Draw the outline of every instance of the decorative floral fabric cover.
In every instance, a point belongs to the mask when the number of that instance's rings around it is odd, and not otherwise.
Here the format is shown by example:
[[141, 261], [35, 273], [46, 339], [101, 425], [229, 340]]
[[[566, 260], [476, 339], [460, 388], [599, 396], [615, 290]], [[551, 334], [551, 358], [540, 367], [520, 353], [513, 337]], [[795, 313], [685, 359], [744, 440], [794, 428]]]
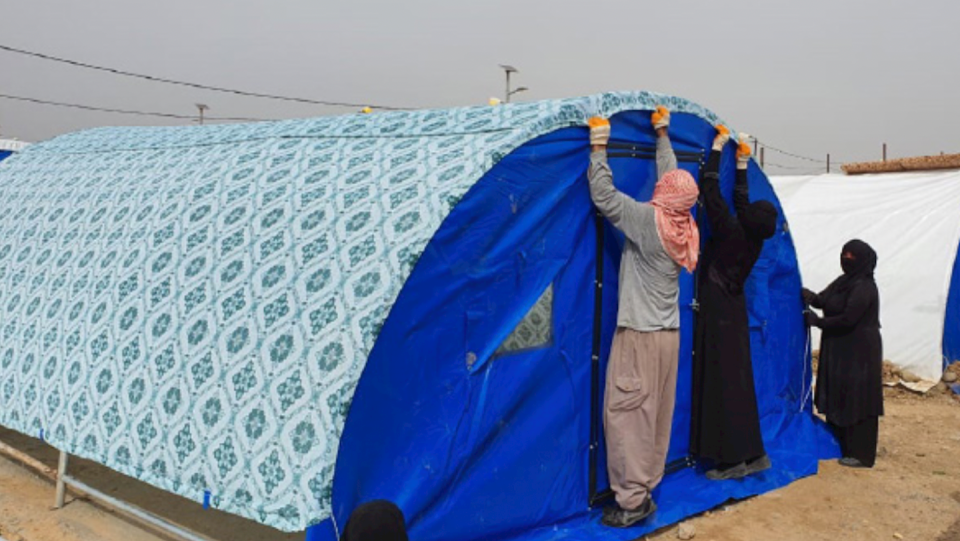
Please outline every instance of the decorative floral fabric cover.
[[33, 145], [0, 165], [0, 423], [160, 488], [212, 506], [287, 531], [298, 531], [329, 516], [332, 480], [340, 436], [355, 387], [378, 332], [418, 257], [453, 206], [498, 160], [527, 141], [560, 128], [585, 124], [588, 117], [663, 105], [716, 122], [714, 114], [683, 99], [641, 92], [492, 107], [396, 112], [224, 126], [92, 129]]

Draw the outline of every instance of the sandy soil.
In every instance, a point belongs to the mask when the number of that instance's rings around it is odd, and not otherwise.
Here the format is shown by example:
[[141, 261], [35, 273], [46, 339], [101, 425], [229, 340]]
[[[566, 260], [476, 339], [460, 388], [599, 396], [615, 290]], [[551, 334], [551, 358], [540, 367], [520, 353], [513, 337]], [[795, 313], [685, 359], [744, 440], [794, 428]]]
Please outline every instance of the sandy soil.
[[[960, 400], [933, 392], [923, 397], [898, 389], [887, 389], [887, 416], [881, 420], [880, 456], [874, 470], [853, 470], [823, 461], [819, 475], [802, 480], [780, 490], [745, 501], [733, 503], [687, 521], [696, 531], [695, 539], [707, 541], [758, 541], [879, 540], [892, 539], [945, 541], [960, 541]], [[162, 537], [83, 500], [73, 500], [62, 511], [51, 510], [54, 493], [51, 483], [7, 459], [0, 459], [0, 535], [9, 541], [159, 541]], [[303, 539], [303, 534], [285, 535], [263, 526], [215, 511], [205, 511], [195, 503], [167, 494], [86, 461], [72, 461], [70, 471], [84, 482], [215, 539], [235, 541], [286, 541]], [[37, 441], [0, 430], [0, 439], [55, 467], [55, 451]], [[678, 527], [670, 527], [645, 539], [663, 541], [678, 538]]]
[[[880, 455], [873, 470], [844, 468], [833, 461], [822, 462], [818, 476], [806, 478], [777, 491], [721, 508], [688, 521], [695, 528], [697, 541], [749, 541], [774, 540], [781, 541], [888, 540], [960, 541], [960, 403], [951, 397], [932, 393], [923, 397], [898, 389], [887, 389], [886, 394], [886, 416], [880, 419]], [[652, 541], [664, 541], [678, 538], [678, 526], [648, 537]]]

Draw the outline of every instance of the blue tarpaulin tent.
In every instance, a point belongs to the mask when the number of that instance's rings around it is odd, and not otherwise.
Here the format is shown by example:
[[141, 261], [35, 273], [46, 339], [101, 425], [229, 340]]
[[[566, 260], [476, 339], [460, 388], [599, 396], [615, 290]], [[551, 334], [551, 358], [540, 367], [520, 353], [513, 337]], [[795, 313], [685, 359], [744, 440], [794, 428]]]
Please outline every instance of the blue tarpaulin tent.
[[[369, 358], [348, 418], [335, 477], [334, 512], [341, 525], [356, 504], [375, 497], [399, 502], [411, 520], [414, 539], [630, 539], [731, 499], [762, 493], [816, 472], [818, 456], [833, 453], [831, 444], [818, 448], [822, 433], [810, 414], [805, 332], [797, 293], [800, 280], [792, 242], [781, 217], [780, 233], [767, 244], [748, 285], [754, 360], [765, 442], [776, 467], [752, 479], [722, 483], [707, 481], [689, 457], [690, 387], [694, 281], [690, 274], [682, 277], [682, 342], [677, 403], [667, 476], [656, 495], [661, 510], [647, 526], [619, 532], [602, 527], [587, 505], [601, 501], [606, 481], [598, 395], [616, 319], [616, 287], [622, 236], [592, 212], [585, 177], [588, 154], [585, 128], [565, 128], [529, 141], [502, 160], [468, 192], [432, 239], [398, 299]], [[654, 187], [653, 139], [648, 111], [625, 111], [613, 117], [612, 169], [619, 188], [645, 201]], [[695, 115], [676, 114], [670, 131], [682, 166], [697, 175], [715, 132], [711, 123]], [[776, 199], [762, 172], [752, 163], [749, 172], [752, 198]], [[722, 186], [729, 196], [734, 175], [733, 154], [728, 150], [722, 164]], [[590, 363], [598, 322], [600, 364]], [[598, 262], [602, 271], [602, 289], [594, 288]], [[599, 313], [594, 305], [596, 291], [603, 291]]]
[[[600, 410], [605, 361], [615, 324], [620, 235], [594, 213], [587, 190], [587, 117], [612, 117], [611, 162], [618, 187], [642, 200], [650, 196], [655, 180], [649, 110], [662, 103], [674, 110], [671, 134], [682, 166], [697, 175], [719, 119], [707, 110], [683, 99], [641, 92], [493, 107], [385, 113], [234, 126], [102, 129], [70, 134], [32, 147], [0, 166], [0, 306], [5, 312], [0, 337], [0, 424], [34, 436], [42, 432], [51, 444], [180, 495], [290, 532], [308, 528], [307, 538], [331, 540], [357, 503], [388, 497], [403, 508], [415, 540], [630, 538], [732, 499], [765, 492], [816, 472], [818, 458], [835, 451], [810, 412], [807, 332], [802, 324], [797, 262], [786, 225], [768, 242], [748, 285], [754, 361], [763, 432], [774, 468], [747, 480], [713, 483], [688, 454], [691, 349], [695, 299], [693, 275], [682, 276], [680, 378], [667, 475], [656, 494], [661, 510], [646, 526], [619, 532], [598, 526], [599, 508], [608, 497]], [[752, 198], [776, 199], [762, 171], [750, 164]], [[732, 149], [723, 157], [721, 184], [729, 196], [734, 174]]]
[[944, 365], [960, 360], [960, 247], [958, 247], [951, 276], [944, 322], [943, 346], [944, 358]]

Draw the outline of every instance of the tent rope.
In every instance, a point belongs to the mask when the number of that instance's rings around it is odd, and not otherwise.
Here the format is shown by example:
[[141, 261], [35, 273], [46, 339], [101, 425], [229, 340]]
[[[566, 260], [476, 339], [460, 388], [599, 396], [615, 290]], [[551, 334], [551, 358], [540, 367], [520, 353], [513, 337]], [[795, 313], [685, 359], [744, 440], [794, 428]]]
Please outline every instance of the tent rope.
[[[805, 355], [803, 360], [802, 390], [799, 411], [802, 412], [806, 406], [807, 402], [812, 396], [813, 386], [809, 377], [808, 379], [807, 372], [808, 364], [806, 354], [810, 352], [812, 331], [808, 325], [806, 328], [805, 349]], [[810, 376], [812, 379], [812, 369]]]
[[341, 535], [339, 526], [338, 526], [335, 513], [331, 512], [330, 516], [332, 524], [334, 528], [335, 537], [338, 541], [341, 539]]

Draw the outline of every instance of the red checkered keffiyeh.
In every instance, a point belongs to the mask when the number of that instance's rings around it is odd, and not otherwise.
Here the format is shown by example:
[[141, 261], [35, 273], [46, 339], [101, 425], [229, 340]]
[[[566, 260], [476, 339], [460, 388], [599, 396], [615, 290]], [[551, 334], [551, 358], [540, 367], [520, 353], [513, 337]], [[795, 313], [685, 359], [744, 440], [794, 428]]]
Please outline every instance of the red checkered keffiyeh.
[[691, 272], [695, 269], [698, 258], [700, 239], [698, 227], [690, 212], [699, 195], [699, 190], [691, 174], [680, 168], [668, 172], [657, 182], [650, 204], [655, 207], [655, 215], [658, 234], [663, 245], [669, 256], [677, 263]]

